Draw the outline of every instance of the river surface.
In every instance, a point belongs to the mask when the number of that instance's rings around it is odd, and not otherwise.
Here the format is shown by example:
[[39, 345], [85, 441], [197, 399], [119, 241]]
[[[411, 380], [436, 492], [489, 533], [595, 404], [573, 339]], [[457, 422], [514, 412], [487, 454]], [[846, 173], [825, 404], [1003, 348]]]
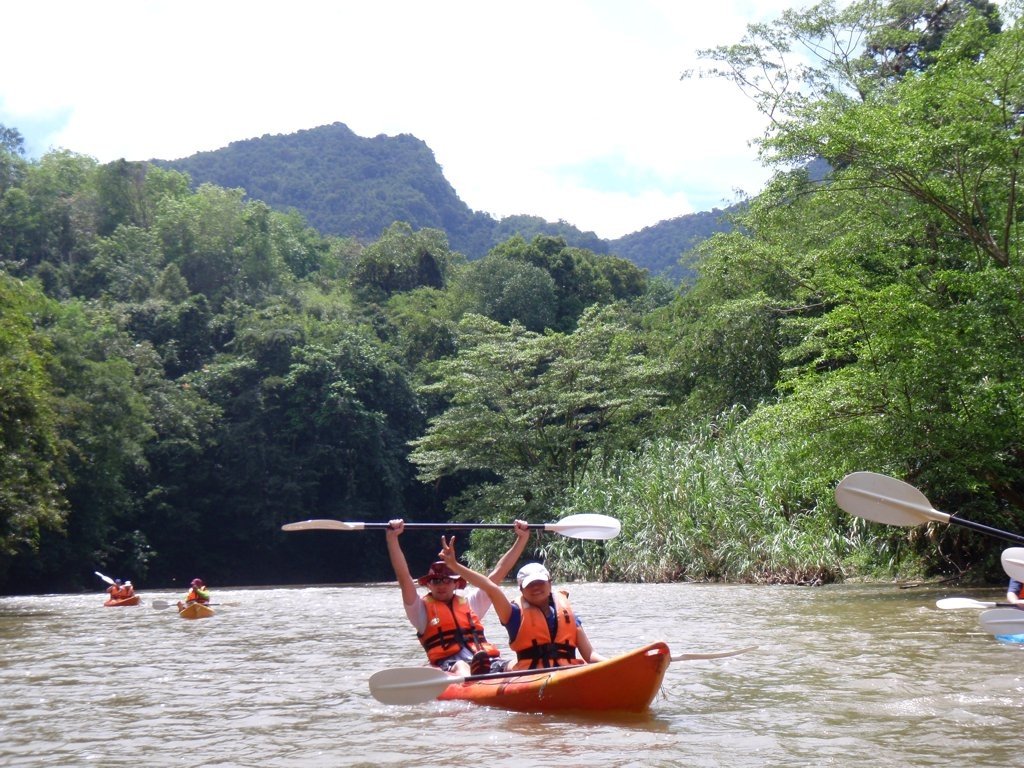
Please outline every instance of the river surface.
[[[1020, 766], [1023, 762], [1024, 646], [999, 643], [980, 629], [977, 610], [938, 611], [935, 599], [958, 595], [996, 601], [999, 592], [844, 585], [819, 588], [680, 584], [569, 584], [570, 594], [596, 648], [607, 656], [662, 638], [676, 654], [759, 646], [755, 651], [730, 658], [672, 663], [648, 714], [593, 716], [512, 713], [454, 701], [385, 706], [370, 696], [367, 680], [378, 669], [421, 664], [423, 655], [405, 619], [397, 586], [390, 584], [212, 591], [219, 610], [212, 618], [189, 622], [153, 606], [154, 600], [175, 600], [174, 593], [142, 590], [142, 607], [103, 608], [104, 593], [0, 598], [0, 766], [264, 766], [268, 767], [405, 766], [557, 767], [590, 766], [785, 766]], [[505, 634], [492, 613], [485, 620], [490, 638], [505, 648]]]

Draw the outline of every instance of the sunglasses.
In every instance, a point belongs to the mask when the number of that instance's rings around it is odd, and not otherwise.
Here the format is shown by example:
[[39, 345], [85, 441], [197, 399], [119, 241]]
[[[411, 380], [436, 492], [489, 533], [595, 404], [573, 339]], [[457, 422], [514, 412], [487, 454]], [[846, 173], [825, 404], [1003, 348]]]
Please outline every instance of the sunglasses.
[[442, 584], [451, 583], [452, 580], [445, 578], [432, 578], [428, 580], [428, 584]]

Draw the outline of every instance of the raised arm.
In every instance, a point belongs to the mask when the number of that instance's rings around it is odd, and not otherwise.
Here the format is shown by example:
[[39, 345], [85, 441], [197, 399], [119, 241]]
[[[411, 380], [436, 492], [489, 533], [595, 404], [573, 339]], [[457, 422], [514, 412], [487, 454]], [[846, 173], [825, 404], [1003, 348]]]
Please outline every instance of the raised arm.
[[489, 580], [499, 585], [522, 556], [529, 538], [530, 532], [529, 524], [525, 521], [516, 519], [515, 526], [516, 540], [506, 553], [502, 556], [488, 575]]
[[490, 598], [496, 614], [503, 625], [507, 623], [512, 613], [511, 604], [501, 588], [486, 576], [463, 565], [458, 561], [454, 547], [455, 537], [453, 536], [447, 540], [442, 534], [439, 556], [446, 564], [451, 571], [465, 578], [467, 582], [483, 590]]
[[400, 519], [389, 520], [389, 526], [386, 532], [386, 541], [390, 561], [401, 590], [404, 605], [412, 605], [418, 598], [418, 593], [398, 538], [404, 530], [404, 520]]

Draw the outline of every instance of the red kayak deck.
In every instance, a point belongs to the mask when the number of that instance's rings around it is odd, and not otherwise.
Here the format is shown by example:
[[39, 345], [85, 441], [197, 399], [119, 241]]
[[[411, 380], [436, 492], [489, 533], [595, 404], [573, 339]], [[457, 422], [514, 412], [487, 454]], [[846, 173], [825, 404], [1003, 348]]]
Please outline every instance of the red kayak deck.
[[137, 605], [142, 601], [139, 595], [134, 595], [130, 597], [117, 600], [109, 599], [103, 603], [105, 607], [132, 606]]
[[528, 671], [521, 676], [489, 680], [468, 681], [448, 686], [438, 698], [442, 700], [465, 700], [481, 705], [518, 711], [539, 712], [574, 710], [583, 711], [619, 711], [640, 712], [647, 709], [660, 688], [664, 674], [671, 660], [670, 648], [663, 642], [657, 642], [601, 662], [549, 670]]

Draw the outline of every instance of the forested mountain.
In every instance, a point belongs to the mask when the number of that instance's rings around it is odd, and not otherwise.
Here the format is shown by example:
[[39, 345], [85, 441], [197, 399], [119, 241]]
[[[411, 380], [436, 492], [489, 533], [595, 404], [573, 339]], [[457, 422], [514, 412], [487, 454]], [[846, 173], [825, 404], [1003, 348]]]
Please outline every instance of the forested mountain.
[[608, 242], [592, 232], [583, 232], [567, 222], [550, 223], [536, 216], [518, 215], [496, 220], [487, 214], [470, 210], [445, 178], [428, 145], [411, 135], [359, 137], [343, 124], [337, 123], [287, 135], [265, 136], [231, 143], [228, 147], [174, 160], [152, 160], [154, 164], [188, 173], [194, 184], [209, 183], [224, 187], [244, 189], [248, 196], [280, 210], [295, 209], [323, 234], [354, 237], [367, 242], [379, 237], [394, 221], [404, 221], [416, 228], [435, 228], [446, 232], [452, 248], [476, 260], [496, 245], [517, 234], [529, 241], [538, 235], [561, 236], [568, 244], [600, 254], [615, 253], [652, 272], [678, 278], [682, 273], [677, 263], [684, 252], [714, 233], [729, 228], [718, 212], [686, 215], [646, 228], [641, 232]]
[[[183, 172], [142, 162], [107, 163], [60, 149], [27, 161], [19, 132], [0, 125], [0, 593], [97, 588], [95, 570], [131, 578], [140, 586], [180, 585], [199, 575], [215, 586], [391, 579], [382, 535], [281, 532], [282, 523], [303, 519], [546, 522], [579, 512], [607, 513], [622, 522], [620, 536], [597, 544], [548, 534], [531, 537], [529, 556], [546, 560], [564, 579], [699, 580], [817, 584], [853, 577], [920, 578], [936, 574], [1002, 579], [998, 545], [967, 526], [883, 526], [852, 517], [836, 507], [835, 487], [848, 472], [871, 470], [911, 482], [936, 506], [999, 530], [1024, 530], [1024, 244], [1020, 223], [1024, 218], [1024, 3], [962, 0], [910, 4], [894, 1], [839, 11], [826, 4], [750, 28], [744, 44], [703, 52], [775, 119], [761, 147], [777, 167], [768, 188], [734, 212], [736, 225], [699, 242], [693, 279], [674, 287], [626, 259], [573, 245], [561, 236], [512, 234], [473, 260], [451, 246], [446, 230], [398, 221], [365, 240], [321, 233], [299, 211], [276, 209], [238, 187], [191, 183]], [[507, 531], [476, 530], [459, 553], [481, 568], [509, 546]], [[416, 571], [437, 556], [437, 537], [405, 533], [402, 541]], [[827, 176], [804, 168], [819, 156]]]

